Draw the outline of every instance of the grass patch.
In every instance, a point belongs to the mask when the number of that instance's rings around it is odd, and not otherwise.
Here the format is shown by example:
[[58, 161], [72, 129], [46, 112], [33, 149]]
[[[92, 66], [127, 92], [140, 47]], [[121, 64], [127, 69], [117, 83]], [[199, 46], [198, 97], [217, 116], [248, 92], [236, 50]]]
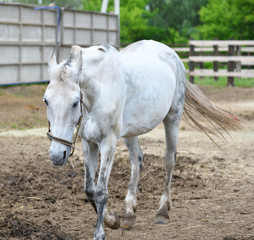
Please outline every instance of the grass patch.
[[[195, 81], [194, 79], [195, 84], [203, 86], [210, 86], [223, 87], [227, 86], [227, 77], [219, 77], [217, 81], [215, 81], [213, 77], [205, 77], [203, 78], [199, 77], [195, 77]], [[235, 86], [240, 87], [249, 88], [254, 87], [254, 79], [236, 78], [234, 78], [234, 82]]]
[[48, 83], [39, 83], [37, 84], [23, 84], [0, 86], [0, 95], [12, 95], [14, 96], [23, 98], [28, 97], [37, 97], [39, 93], [42, 97], [48, 85]]
[[0, 89], [0, 95], [4, 95], [5, 93], [3, 89], [1, 87]]

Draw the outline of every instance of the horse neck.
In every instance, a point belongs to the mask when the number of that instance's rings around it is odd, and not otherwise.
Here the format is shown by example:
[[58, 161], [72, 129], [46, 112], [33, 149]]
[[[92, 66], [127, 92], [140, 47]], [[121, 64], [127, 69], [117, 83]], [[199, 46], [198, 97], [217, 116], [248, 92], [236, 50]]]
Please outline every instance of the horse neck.
[[124, 79], [123, 72], [118, 60], [117, 56], [113, 56], [112, 58], [106, 57], [96, 66], [87, 67], [90, 71], [85, 74], [84, 75], [81, 85], [81, 90], [84, 97], [84, 105], [88, 112], [90, 112], [94, 106], [97, 107], [104, 104], [106, 100], [113, 103], [116, 101], [116, 98], [120, 97], [119, 94], [121, 95], [125, 88], [124, 83], [125, 85]]
[[91, 79], [90, 81], [85, 80], [87, 81], [82, 81], [80, 85], [80, 90], [82, 98], [82, 99], [83, 106], [89, 113], [95, 101], [96, 97], [98, 93], [98, 88], [95, 83], [94, 84]]

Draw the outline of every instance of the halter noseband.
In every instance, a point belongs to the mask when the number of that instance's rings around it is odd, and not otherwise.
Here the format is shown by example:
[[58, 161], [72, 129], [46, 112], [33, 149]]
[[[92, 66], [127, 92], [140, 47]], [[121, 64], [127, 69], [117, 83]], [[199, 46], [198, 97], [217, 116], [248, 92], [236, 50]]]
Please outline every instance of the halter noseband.
[[51, 134], [50, 122], [48, 120], [48, 130], [47, 135], [50, 140], [50, 141], [54, 141], [60, 143], [69, 147], [71, 147], [71, 150], [70, 157], [72, 156], [75, 150], [75, 144], [78, 134], [82, 120], [83, 116], [82, 105], [82, 94], [80, 94], [80, 107], [81, 115], [78, 122], [76, 126], [76, 132], [74, 133], [73, 140], [71, 141], [66, 140], [62, 138], [57, 137]]

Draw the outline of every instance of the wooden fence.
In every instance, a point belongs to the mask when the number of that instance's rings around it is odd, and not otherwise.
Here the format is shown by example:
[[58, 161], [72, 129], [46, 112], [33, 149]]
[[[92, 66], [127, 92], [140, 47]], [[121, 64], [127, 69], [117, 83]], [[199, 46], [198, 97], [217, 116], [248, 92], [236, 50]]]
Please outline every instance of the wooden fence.
[[[180, 56], [186, 56], [186, 53], [188, 53], [188, 58], [182, 58], [183, 62], [189, 62], [189, 71], [188, 71], [191, 82], [194, 82], [194, 78], [197, 76], [202, 77], [211, 76], [216, 80], [220, 77], [228, 77], [228, 86], [234, 86], [234, 78], [254, 78], [254, 55], [253, 57], [254, 49], [254, 41], [249, 40], [241, 41], [232, 40], [226, 41], [198, 41], [190, 40], [188, 48], [180, 47], [172, 47]], [[204, 63], [212, 63], [208, 65], [211, 68], [205, 68], [206, 64]]]

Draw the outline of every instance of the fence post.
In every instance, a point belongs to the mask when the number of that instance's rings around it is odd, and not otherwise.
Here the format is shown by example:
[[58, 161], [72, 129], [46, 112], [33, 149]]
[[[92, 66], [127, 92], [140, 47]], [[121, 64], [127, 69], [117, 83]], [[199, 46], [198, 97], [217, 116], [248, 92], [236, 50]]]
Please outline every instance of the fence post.
[[[228, 72], [233, 72], [235, 67], [235, 62], [233, 61], [229, 61], [228, 64]], [[234, 55], [234, 51], [235, 47], [234, 45], [229, 45], [228, 48], [228, 54], [229, 56], [233, 56]], [[233, 88], [234, 84], [234, 77], [228, 77], [227, 87], [228, 86], [232, 86]]]
[[[236, 64], [236, 70], [237, 72], [241, 72], [241, 61], [238, 61]], [[238, 45], [237, 44], [236, 49], [237, 56], [241, 56], [241, 47], [242, 46]]]
[[[204, 62], [200, 62], [199, 65], [200, 69], [204, 69]], [[204, 56], [204, 52], [202, 51], [200, 51], [199, 56]], [[204, 79], [204, 76], [199, 77], [202, 79]]]
[[[195, 62], [191, 61], [189, 61], [189, 72], [193, 72], [195, 68]], [[190, 46], [189, 56], [193, 56], [195, 55], [194, 51], [195, 53], [195, 47], [194, 45], [190, 45]], [[190, 82], [193, 83], [194, 83], [194, 76], [190, 76]]]
[[[218, 61], [214, 61], [213, 64], [213, 70], [214, 72], [218, 72], [219, 66], [219, 62]], [[219, 54], [219, 50], [218, 52], [219, 46], [217, 45], [213, 45], [214, 53], [213, 55], [216, 56], [220, 55]], [[217, 81], [218, 79], [218, 77], [214, 77], [214, 80]]]

